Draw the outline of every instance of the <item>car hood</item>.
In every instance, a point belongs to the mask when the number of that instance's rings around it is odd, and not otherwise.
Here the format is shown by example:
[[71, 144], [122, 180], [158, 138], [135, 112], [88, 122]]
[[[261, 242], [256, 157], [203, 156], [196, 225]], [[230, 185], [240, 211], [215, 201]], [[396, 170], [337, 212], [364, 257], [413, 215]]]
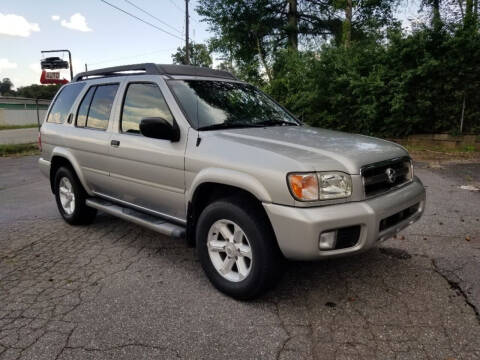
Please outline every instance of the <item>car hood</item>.
[[[407, 151], [401, 146], [388, 141], [363, 135], [353, 134], [305, 126], [277, 126], [273, 127], [234, 129], [219, 132], [215, 131], [216, 135], [230, 141], [256, 148], [295, 160], [301, 164], [303, 169], [309, 169], [317, 171], [335, 170], [347, 172], [351, 174], [359, 174], [360, 168], [365, 165], [394, 158], [408, 155]], [[257, 152], [257, 157], [262, 155]]]

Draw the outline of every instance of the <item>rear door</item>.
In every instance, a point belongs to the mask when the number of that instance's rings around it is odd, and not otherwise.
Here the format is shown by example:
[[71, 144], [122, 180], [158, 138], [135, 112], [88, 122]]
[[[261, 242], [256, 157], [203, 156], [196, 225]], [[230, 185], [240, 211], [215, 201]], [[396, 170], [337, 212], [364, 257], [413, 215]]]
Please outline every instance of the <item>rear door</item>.
[[84, 94], [76, 113], [74, 125], [70, 133], [69, 146], [72, 150], [81, 168], [89, 187], [96, 192], [104, 192], [109, 190], [109, 180], [108, 165], [111, 133], [109, 129], [110, 120], [119, 84], [117, 83], [92, 84]]
[[112, 134], [110, 152], [111, 160], [109, 164], [112, 191], [111, 196], [127, 203], [156, 213], [176, 222], [183, 223], [186, 217], [185, 208], [184, 155], [186, 143], [186, 133], [181, 134], [178, 142], [144, 137], [139, 130], [140, 121], [144, 118], [153, 117], [161, 117], [173, 124], [175, 120], [164, 95], [167, 90], [164, 82], [148, 81], [136, 81], [128, 79], [123, 86], [123, 100], [119, 109], [118, 121]]

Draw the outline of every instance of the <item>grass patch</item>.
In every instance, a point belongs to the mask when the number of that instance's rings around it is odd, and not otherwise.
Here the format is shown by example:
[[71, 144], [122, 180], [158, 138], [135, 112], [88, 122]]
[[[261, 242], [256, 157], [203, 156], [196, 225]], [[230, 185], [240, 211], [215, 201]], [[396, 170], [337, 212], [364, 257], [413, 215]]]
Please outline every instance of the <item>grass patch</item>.
[[451, 148], [440, 146], [441, 145], [436, 146], [414, 145], [410, 144], [405, 146], [409, 152], [412, 151], [418, 151], [437, 152], [449, 154], [473, 153], [477, 152], [474, 146], [472, 145], [468, 145], [461, 147], [455, 148]]
[[12, 144], [0, 145], [0, 157], [13, 156], [15, 156], [36, 155], [40, 153], [38, 147], [36, 143], [33, 143], [29, 144]]
[[453, 161], [457, 161], [480, 162], [480, 151], [476, 151], [473, 145], [467, 145], [455, 148], [451, 148], [439, 145], [409, 144], [406, 147], [412, 157], [416, 161], [436, 162]]
[[3, 130], [21, 129], [28, 128], [36, 128], [39, 126], [36, 124], [28, 124], [26, 125], [0, 125], [0, 131]]

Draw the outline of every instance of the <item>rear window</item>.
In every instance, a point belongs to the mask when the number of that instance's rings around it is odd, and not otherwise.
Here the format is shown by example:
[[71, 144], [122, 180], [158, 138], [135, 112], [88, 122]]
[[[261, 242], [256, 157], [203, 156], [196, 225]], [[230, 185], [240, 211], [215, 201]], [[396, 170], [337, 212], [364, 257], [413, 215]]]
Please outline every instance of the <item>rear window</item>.
[[76, 125], [79, 127], [84, 127], [86, 126], [86, 122], [91, 101], [96, 88], [95, 86], [92, 86], [87, 92], [80, 105], [79, 108], [77, 115]]
[[54, 103], [47, 118], [47, 122], [56, 123], [64, 123], [68, 116], [73, 103], [85, 85], [85, 83], [74, 83], [64, 87], [56, 98]]
[[106, 85], [100, 85], [91, 87], [85, 96], [80, 105], [77, 115], [76, 126], [79, 127], [85, 127], [103, 130], [107, 129], [112, 106], [118, 88], [118, 84], [110, 84]]

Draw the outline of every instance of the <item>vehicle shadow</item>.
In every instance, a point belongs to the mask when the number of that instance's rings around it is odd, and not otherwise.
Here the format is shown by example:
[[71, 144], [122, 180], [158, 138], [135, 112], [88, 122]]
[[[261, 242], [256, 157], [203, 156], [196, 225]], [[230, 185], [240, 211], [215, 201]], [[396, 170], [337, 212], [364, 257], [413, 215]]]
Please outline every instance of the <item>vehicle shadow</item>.
[[[414, 259], [406, 252], [395, 247], [387, 241], [379, 247], [357, 255], [327, 260], [306, 262], [292, 261], [285, 261], [283, 265], [283, 275], [277, 284], [271, 284], [271, 289], [261, 297], [247, 303], [254, 306], [263, 303], [283, 303], [314, 304], [318, 307], [337, 308], [348, 303], [366, 302], [370, 304], [389, 306], [398, 302], [396, 298], [407, 293], [415, 295], [416, 287], [420, 287], [425, 279], [421, 272], [425, 270], [431, 271], [429, 259]], [[185, 240], [170, 238], [132, 224], [102, 214], [95, 220], [95, 227], [100, 229], [107, 226], [128, 228], [132, 235], [124, 237], [125, 246], [148, 251], [149, 265], [162, 262], [162, 266], [172, 266], [187, 282], [184, 286], [197, 290], [203, 286], [202, 293], [208, 297], [217, 297], [216, 292], [227, 301], [236, 301], [218, 292], [208, 281], [195, 254], [195, 249], [188, 246]], [[423, 262], [420, 267], [412, 260]], [[135, 241], [130, 240], [135, 233]]]
[[397, 277], [399, 269], [403, 267], [402, 273], [405, 277], [405, 263], [411, 256], [402, 250], [389, 247], [375, 248], [361, 254], [326, 260], [304, 262], [296, 261], [286, 261], [283, 276], [278, 285], [265, 297], [282, 298], [302, 297], [311, 292], [318, 293], [322, 292], [326, 294], [324, 305], [334, 307], [333, 301], [354, 301], [357, 286], [353, 283], [363, 284], [363, 293], [372, 293], [371, 287], [386, 289], [385, 281], [392, 280]]

